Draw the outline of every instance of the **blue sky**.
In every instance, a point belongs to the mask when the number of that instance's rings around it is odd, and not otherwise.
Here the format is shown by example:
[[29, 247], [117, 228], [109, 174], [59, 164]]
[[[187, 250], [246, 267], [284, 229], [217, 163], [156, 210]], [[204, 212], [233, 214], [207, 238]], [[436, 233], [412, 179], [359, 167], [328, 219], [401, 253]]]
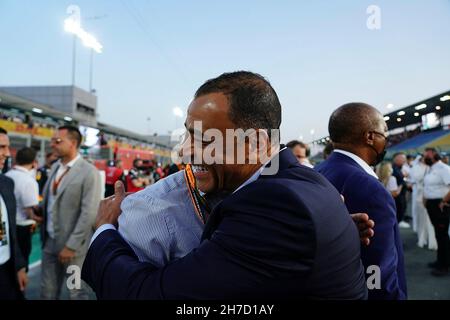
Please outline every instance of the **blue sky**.
[[[94, 58], [94, 83], [99, 101], [100, 120], [142, 133], [155, 132], [165, 134], [183, 122], [173, 117], [172, 110], [176, 105], [185, 110], [198, 86], [208, 79], [227, 71], [248, 70], [260, 73], [269, 79], [280, 97], [283, 106], [282, 141], [303, 136], [306, 141], [313, 139], [309, 131], [314, 128], [316, 138], [326, 135], [328, 118], [331, 112], [341, 104], [352, 101], [362, 101], [372, 104], [385, 113], [388, 102], [401, 107], [450, 89], [450, 0], [416, 1], [412, 0], [294, 1], [235, 0], [223, 1], [158, 1], [130, 0], [50, 1], [0, 0], [0, 86], [13, 85], [66, 85], [71, 83], [72, 38], [62, 30], [68, 4], [75, 4], [80, 7], [82, 17], [105, 16], [101, 19], [82, 21], [83, 28], [95, 34], [104, 46], [104, 52]], [[78, 45], [76, 86], [89, 89], [89, 50]], [[367, 17], [366, 8], [373, 4], [381, 8], [381, 30], [369, 30], [366, 25]]]

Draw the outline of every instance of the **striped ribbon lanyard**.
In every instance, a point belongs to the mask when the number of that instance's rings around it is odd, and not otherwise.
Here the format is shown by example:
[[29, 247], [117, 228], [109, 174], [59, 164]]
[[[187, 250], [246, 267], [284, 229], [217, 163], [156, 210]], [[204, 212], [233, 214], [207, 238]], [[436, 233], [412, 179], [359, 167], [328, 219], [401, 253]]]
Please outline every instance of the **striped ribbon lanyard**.
[[205, 198], [200, 194], [196, 186], [196, 181], [192, 169], [192, 167], [189, 163], [185, 168], [185, 178], [188, 188], [189, 192], [196, 214], [201, 221], [205, 224], [210, 213], [210, 207], [207, 202]]

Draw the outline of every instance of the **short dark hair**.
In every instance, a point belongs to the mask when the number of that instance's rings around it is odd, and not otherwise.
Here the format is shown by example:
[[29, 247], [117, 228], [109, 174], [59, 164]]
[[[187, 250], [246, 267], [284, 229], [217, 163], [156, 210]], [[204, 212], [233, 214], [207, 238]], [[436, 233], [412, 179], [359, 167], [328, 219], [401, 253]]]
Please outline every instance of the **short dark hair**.
[[267, 129], [270, 137], [270, 129], [279, 129], [281, 122], [281, 104], [275, 91], [269, 82], [261, 75], [247, 71], [235, 71], [237, 72], [225, 73], [215, 78], [206, 81], [195, 93], [195, 98], [208, 94], [215, 93], [222, 93], [228, 98], [229, 104], [229, 115], [230, 119], [236, 126], [245, 130], [250, 129]]
[[0, 128], [0, 134], [4, 134], [7, 135], [8, 133], [6, 130], [1, 127]]
[[16, 164], [19, 165], [28, 165], [32, 163], [36, 160], [36, 157], [37, 153], [35, 149], [30, 147], [24, 147], [17, 152], [16, 157]]
[[82, 140], [82, 136], [78, 128], [74, 126], [70, 125], [59, 126], [58, 130], [67, 130], [69, 137], [77, 142], [77, 147], [80, 147]]
[[305, 153], [306, 157], [309, 157], [310, 153], [309, 146], [304, 143], [300, 141], [296, 140], [291, 140], [293, 141], [289, 141], [286, 145], [286, 147], [291, 148], [289, 149], [293, 149], [297, 146], [301, 146], [300, 147], [306, 150]]
[[377, 121], [378, 120], [371, 116], [375, 113], [379, 113], [379, 111], [373, 107], [365, 103], [357, 102], [351, 102], [343, 105], [334, 111], [330, 117], [328, 127], [331, 140], [335, 143], [358, 143], [359, 139], [365, 131], [372, 130], [378, 125]]
[[296, 140], [293, 140], [289, 141], [286, 145], [286, 147], [290, 148], [291, 149], [292, 149], [298, 145], [302, 148], [307, 148], [306, 144], [303, 143], [303, 142]]
[[143, 161], [143, 159], [137, 158], [136, 157], [133, 161], [133, 167], [136, 167], [138, 161]]
[[397, 152], [393, 154], [392, 159], [395, 159], [397, 156], [401, 155], [405, 155], [405, 156], [407, 155], [403, 152]]

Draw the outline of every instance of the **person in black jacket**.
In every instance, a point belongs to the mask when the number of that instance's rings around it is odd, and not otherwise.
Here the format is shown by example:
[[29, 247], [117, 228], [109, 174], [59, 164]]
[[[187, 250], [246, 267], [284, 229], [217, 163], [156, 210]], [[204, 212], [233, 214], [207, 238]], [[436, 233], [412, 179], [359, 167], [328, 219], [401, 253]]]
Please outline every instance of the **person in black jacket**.
[[[27, 284], [26, 265], [17, 243], [16, 232], [16, 203], [14, 193], [14, 184], [12, 180], [4, 175], [0, 174], [0, 300], [10, 300], [23, 299], [23, 292]], [[9, 139], [7, 135], [7, 131], [0, 127], [0, 170], [2, 169], [6, 159], [10, 156], [9, 145]]]

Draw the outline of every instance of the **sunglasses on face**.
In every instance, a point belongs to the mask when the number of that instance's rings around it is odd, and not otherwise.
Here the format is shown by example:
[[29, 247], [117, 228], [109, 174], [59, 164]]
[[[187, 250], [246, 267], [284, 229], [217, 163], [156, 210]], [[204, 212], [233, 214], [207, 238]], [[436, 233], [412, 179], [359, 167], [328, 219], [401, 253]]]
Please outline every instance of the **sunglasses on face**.
[[51, 141], [51, 143], [56, 144], [60, 144], [63, 140], [60, 138], [52, 138]]
[[387, 140], [389, 137], [390, 136], [386, 133], [383, 133], [375, 131], [371, 131], [374, 133], [381, 136], [385, 139]]

